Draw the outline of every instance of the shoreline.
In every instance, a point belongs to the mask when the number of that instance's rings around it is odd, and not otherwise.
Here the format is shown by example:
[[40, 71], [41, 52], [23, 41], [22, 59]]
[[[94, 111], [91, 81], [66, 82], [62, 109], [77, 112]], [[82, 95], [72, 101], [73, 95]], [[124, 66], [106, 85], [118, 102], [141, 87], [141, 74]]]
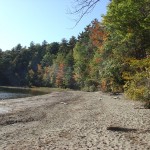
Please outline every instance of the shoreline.
[[150, 110], [146, 109], [134, 109], [141, 106], [140, 102], [125, 100], [124, 95], [118, 95], [117, 98], [101, 92], [94, 92], [70, 91], [65, 91], [63, 92], [54, 92], [45, 95], [25, 98], [6, 100], [8, 101], [0, 101], [0, 108], [8, 108], [12, 110], [7, 113], [0, 114], [0, 149], [8, 150], [11, 149], [19, 150], [21, 149], [26, 150], [31, 149], [35, 150], [40, 149], [54, 149], [58, 150], [63, 149], [73, 150], [82, 149], [80, 150], [89, 149], [91, 150], [96, 149], [126, 149], [130, 150], [135, 149], [143, 149], [148, 150], [150, 147], [149, 138], [150, 140]]

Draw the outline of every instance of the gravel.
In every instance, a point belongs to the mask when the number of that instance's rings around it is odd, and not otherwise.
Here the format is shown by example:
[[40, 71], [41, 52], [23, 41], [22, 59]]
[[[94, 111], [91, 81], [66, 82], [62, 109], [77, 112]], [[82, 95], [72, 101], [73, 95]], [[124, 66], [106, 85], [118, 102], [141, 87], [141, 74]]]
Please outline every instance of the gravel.
[[142, 103], [134, 101], [126, 100], [123, 95], [115, 96], [98, 92], [67, 91], [69, 92], [55, 92], [47, 95], [3, 101], [0, 102], [0, 108], [7, 108], [8, 111], [4, 113], [0, 112], [0, 149], [5, 150], [150, 150], [150, 109], [145, 109], [142, 107]]

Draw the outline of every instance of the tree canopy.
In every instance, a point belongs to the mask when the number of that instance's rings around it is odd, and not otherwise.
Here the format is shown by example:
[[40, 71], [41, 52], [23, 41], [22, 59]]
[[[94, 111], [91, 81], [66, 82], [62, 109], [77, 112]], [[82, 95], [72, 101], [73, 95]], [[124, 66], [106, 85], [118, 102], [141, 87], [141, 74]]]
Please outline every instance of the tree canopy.
[[[0, 49], [0, 85], [25, 86], [42, 86], [55, 87], [79, 89], [89, 91], [101, 90], [105, 92], [114, 92], [112, 93], [124, 92], [129, 98], [150, 101], [150, 41], [149, 43], [150, 35], [150, 0], [141, 0], [137, 1], [129, 0], [121, 1], [123, 0], [112, 0], [108, 6], [106, 15], [103, 18], [102, 23], [95, 19], [90, 24], [86, 26], [83, 32], [79, 34], [77, 38], [73, 36], [67, 41], [64, 37], [60, 43], [56, 42], [49, 43], [44, 40], [41, 45], [31, 42], [29, 48], [23, 47], [19, 44], [10, 50], [4, 52]], [[75, 13], [81, 13], [80, 20], [84, 14], [90, 11], [100, 0], [75, 0], [77, 8], [75, 7]]]

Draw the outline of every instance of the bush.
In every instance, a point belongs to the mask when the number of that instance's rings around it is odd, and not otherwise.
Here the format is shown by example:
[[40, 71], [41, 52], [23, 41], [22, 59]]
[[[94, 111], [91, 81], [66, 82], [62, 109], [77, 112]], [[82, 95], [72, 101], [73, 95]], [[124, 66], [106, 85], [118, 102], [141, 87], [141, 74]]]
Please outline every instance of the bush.
[[98, 86], [98, 82], [95, 81], [90, 79], [88, 79], [84, 81], [84, 87], [82, 89], [83, 91], [92, 92], [96, 91]]
[[96, 87], [93, 85], [89, 87], [89, 92], [93, 92], [96, 91]]
[[96, 88], [95, 85], [90, 85], [92, 86], [86, 86], [83, 88], [81, 89], [84, 91], [89, 92], [93, 92], [97, 90], [97, 86]]
[[134, 100], [142, 100], [146, 101], [150, 100], [150, 94], [148, 88], [143, 86], [137, 87], [135, 86], [133, 82], [129, 83], [129, 84], [127, 88], [126, 87], [125, 93], [128, 97]]
[[134, 59], [132, 59], [129, 61], [129, 65], [128, 72], [124, 72], [124, 74], [123, 75], [125, 80], [127, 81], [125, 85], [124, 86], [124, 90], [126, 95], [130, 98], [134, 100], [142, 100], [148, 102], [150, 102], [150, 58], [145, 58], [140, 60]]

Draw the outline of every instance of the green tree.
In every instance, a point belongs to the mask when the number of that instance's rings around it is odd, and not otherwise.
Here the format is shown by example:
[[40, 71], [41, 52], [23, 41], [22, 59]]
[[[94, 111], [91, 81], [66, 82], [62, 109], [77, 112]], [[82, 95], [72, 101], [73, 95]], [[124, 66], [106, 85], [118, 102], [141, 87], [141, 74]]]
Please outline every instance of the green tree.
[[80, 88], [84, 88], [85, 84], [86, 81], [90, 78], [89, 75], [89, 65], [94, 55], [94, 47], [89, 37], [90, 29], [89, 31], [89, 27], [88, 25], [85, 29], [85, 31], [81, 33], [78, 37], [78, 42], [77, 42], [73, 51], [74, 63], [74, 78]]
[[[149, 54], [150, 48], [150, 44], [148, 40], [150, 36], [150, 30], [149, 25], [148, 25], [150, 20], [149, 17], [150, 8], [148, 6], [150, 5], [150, 1], [148, 0], [139, 0], [138, 2], [130, 0], [120, 1], [122, 0], [111, 0], [113, 1], [109, 4], [107, 13], [104, 17], [104, 19], [103, 23], [105, 27], [105, 29], [107, 33], [107, 38], [104, 45], [104, 52], [102, 56], [104, 61], [103, 60], [102, 66], [103, 68], [102, 77], [107, 78], [107, 80], [110, 80], [110, 86], [112, 91], [114, 88], [114, 84], [116, 87], [123, 85], [125, 81], [126, 82], [123, 77], [124, 72], [130, 72], [131, 70], [129, 69], [131, 64], [128, 64], [127, 61], [128, 60], [136, 59], [141, 61], [147, 58]], [[132, 83], [131, 79], [128, 83], [128, 84]], [[138, 75], [135, 70], [135, 76]], [[134, 68], [135, 69], [138, 73], [138, 69]]]
[[150, 30], [149, 26], [150, 20], [149, 12], [150, 14], [150, 9], [149, 4], [150, 6], [150, 1], [148, 0], [139, 0], [138, 2], [131, 0], [127, 0], [123, 1], [113, 0], [110, 4], [108, 8], [108, 10], [106, 16], [104, 16], [104, 24], [109, 34], [109, 40], [112, 47], [114, 47], [113, 52], [113, 53], [117, 53], [121, 54], [125, 57], [129, 57], [127, 56], [133, 57], [138, 59], [145, 58], [149, 50], [150, 44], [148, 40], [150, 37]]

